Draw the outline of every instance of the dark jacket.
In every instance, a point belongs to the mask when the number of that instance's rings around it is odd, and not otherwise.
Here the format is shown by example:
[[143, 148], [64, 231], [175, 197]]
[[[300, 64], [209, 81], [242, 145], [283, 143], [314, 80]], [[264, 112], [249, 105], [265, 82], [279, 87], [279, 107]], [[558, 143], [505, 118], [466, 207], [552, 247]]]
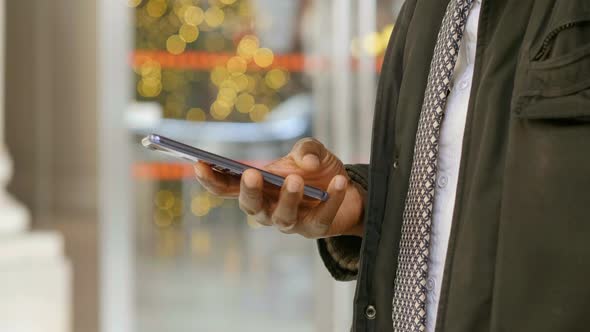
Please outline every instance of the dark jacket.
[[[470, 96], [453, 220], [436, 325], [436, 332], [590, 331], [590, 0], [484, 0], [481, 8], [473, 84]], [[318, 241], [320, 253], [333, 276], [339, 280], [358, 279], [354, 307], [353, 332], [392, 331], [391, 308], [403, 211], [412, 161], [416, 130], [434, 47], [448, 0], [407, 0], [397, 22], [385, 59], [377, 97], [370, 165], [350, 166], [349, 171], [355, 180], [369, 190], [365, 209], [365, 233], [363, 238], [339, 237]]]

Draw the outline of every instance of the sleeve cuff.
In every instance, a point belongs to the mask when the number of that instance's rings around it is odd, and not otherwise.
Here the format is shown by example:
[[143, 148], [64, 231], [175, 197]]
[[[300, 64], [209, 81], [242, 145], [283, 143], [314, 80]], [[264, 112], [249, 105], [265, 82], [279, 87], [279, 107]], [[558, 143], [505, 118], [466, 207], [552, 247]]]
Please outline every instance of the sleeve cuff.
[[362, 242], [362, 238], [354, 236], [338, 236], [338, 237], [319, 239], [317, 242], [320, 255], [327, 269], [334, 278], [339, 281], [348, 281], [356, 279], [358, 272], [360, 257], [360, 249]]
[[[362, 238], [357, 236], [337, 236], [332, 238], [319, 239], [317, 242], [320, 255], [327, 269], [334, 278], [339, 281], [347, 281], [354, 280], [358, 274], [360, 255], [360, 251], [362, 243]], [[362, 189], [367, 190], [367, 180], [366, 165], [347, 165], [346, 168], [351, 180], [358, 184]]]

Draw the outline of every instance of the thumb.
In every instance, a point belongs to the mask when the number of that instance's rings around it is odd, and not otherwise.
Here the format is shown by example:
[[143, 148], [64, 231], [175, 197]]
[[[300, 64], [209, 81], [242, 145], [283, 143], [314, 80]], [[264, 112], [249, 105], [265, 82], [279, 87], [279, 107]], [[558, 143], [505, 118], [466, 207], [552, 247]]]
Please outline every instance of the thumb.
[[294, 146], [289, 154], [299, 168], [308, 171], [317, 171], [321, 165], [321, 161], [325, 158], [326, 154], [326, 149], [323, 144], [316, 140], [312, 138], [305, 138], [298, 141]]

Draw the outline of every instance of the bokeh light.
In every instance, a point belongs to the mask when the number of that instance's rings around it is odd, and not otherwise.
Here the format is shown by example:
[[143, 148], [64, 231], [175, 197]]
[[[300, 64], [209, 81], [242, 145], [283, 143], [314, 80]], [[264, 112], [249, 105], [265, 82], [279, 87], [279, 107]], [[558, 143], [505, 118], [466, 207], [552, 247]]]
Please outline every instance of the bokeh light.
[[265, 82], [267, 86], [275, 90], [277, 90], [281, 88], [286, 84], [288, 79], [287, 74], [285, 71], [278, 69], [271, 69], [265, 76]]
[[184, 24], [180, 27], [179, 34], [180, 37], [184, 42], [189, 43], [196, 41], [199, 35], [199, 31], [198, 28], [192, 25], [188, 24]]
[[190, 108], [186, 115], [186, 119], [189, 121], [195, 121], [199, 122], [202, 121], [206, 121], [206, 113], [200, 108]]
[[269, 66], [273, 63], [274, 59], [274, 56], [273, 51], [267, 48], [260, 48], [255, 51], [254, 56], [254, 62], [260, 67], [265, 68]]
[[174, 196], [172, 192], [168, 190], [161, 190], [156, 193], [155, 200], [155, 202], [154, 202], [157, 207], [161, 209], [170, 209], [174, 204], [174, 200], [175, 200]]
[[159, 95], [162, 89], [162, 85], [160, 80], [157, 78], [147, 77], [141, 79], [138, 83], [137, 90], [141, 96], [150, 98], [151, 97], [155, 97]]
[[237, 56], [235, 56], [230, 59], [227, 63], [227, 68], [229, 72], [233, 75], [240, 75], [245, 73], [247, 69], [247, 62], [244, 58]]
[[269, 108], [266, 105], [262, 104], [255, 104], [249, 113], [251, 120], [255, 122], [259, 122], [264, 121], [264, 120], [269, 112]]
[[240, 41], [238, 45], [237, 50], [238, 55], [246, 59], [251, 59], [259, 47], [259, 40], [256, 36], [252, 35], [245, 35]]
[[156, 18], [158, 18], [165, 14], [167, 10], [167, 1], [165, 0], [149, 0], [146, 7], [147, 12], [149, 16]]
[[255, 103], [255, 99], [251, 94], [247, 93], [241, 93], [237, 98], [235, 105], [238, 112], [243, 113], [249, 113], [252, 109]]
[[180, 13], [181, 17], [183, 17], [186, 24], [191, 24], [189, 25], [197, 26], [204, 22], [205, 15], [203, 11], [200, 7], [192, 6], [188, 6], [184, 11]]
[[198, 195], [197, 195], [192, 199], [191, 204], [191, 212], [196, 216], [200, 217], [204, 216], [208, 214], [211, 207], [208, 195], [206, 193], [202, 193]]
[[172, 223], [174, 218], [171, 211], [162, 209], [157, 209], [154, 213], [154, 222], [156, 226], [161, 227], [166, 227], [171, 226]]
[[221, 25], [223, 23], [225, 16], [224, 12], [219, 7], [215, 6], [210, 6], [206, 11], [204, 15], [204, 17], [205, 21], [209, 27], [217, 27]]
[[229, 75], [229, 71], [223, 66], [217, 66], [212, 70], [210, 74], [210, 78], [213, 83], [218, 86], [222, 84]]
[[166, 49], [167, 49], [169, 53], [176, 55], [180, 54], [184, 52], [186, 47], [186, 42], [178, 35], [172, 35], [167, 39], [166, 44]]
[[222, 99], [218, 99], [211, 105], [210, 112], [211, 116], [215, 119], [218, 120], [222, 120], [226, 119], [228, 115], [232, 112], [232, 105], [228, 102]]

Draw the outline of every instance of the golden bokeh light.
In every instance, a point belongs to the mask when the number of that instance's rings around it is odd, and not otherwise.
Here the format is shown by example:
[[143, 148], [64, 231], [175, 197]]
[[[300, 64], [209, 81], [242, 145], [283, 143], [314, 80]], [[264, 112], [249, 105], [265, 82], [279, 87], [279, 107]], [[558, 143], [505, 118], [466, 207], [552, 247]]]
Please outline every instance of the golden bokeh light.
[[157, 61], [149, 60], [142, 64], [139, 68], [139, 74], [144, 78], [148, 77], [153, 78], [161, 78], [161, 65]]
[[[183, 23], [183, 22], [177, 15], [173, 14], [166, 16], [167, 20], [166, 20], [170, 26], [171, 27], [175, 29], [178, 29]], [[163, 19], [162, 21], [164, 21]]]
[[387, 45], [392, 34], [394, 28], [394, 24], [387, 24], [382, 30], [381, 35], [382, 45]]
[[264, 121], [266, 117], [269, 112], [269, 110], [267, 106], [263, 104], [255, 104], [249, 113], [250, 119], [255, 122], [259, 122]]
[[200, 108], [190, 108], [186, 115], [186, 119], [190, 121], [198, 121], [196, 122], [206, 121], [206, 113]]
[[247, 62], [244, 58], [237, 56], [233, 56], [235, 57], [230, 58], [227, 63], [227, 68], [229, 72], [233, 75], [240, 75], [245, 73], [247, 69]]
[[158, 96], [161, 92], [162, 88], [162, 82], [157, 78], [147, 77], [141, 79], [138, 83], [137, 90], [141, 96], [150, 98]]
[[154, 213], [154, 223], [159, 227], [167, 227], [171, 225], [173, 221], [174, 218], [172, 212], [169, 210], [157, 209]]
[[285, 71], [278, 69], [271, 69], [265, 76], [265, 82], [267, 86], [275, 90], [277, 90], [281, 88], [287, 83], [288, 79], [287, 73]]
[[248, 75], [247, 77], [248, 81], [247, 88], [244, 90], [249, 93], [254, 93], [258, 84], [259, 76], [255, 75], [252, 76]]
[[191, 212], [196, 216], [201, 217], [207, 215], [209, 212], [211, 207], [210, 204], [209, 199], [207, 195], [203, 193], [196, 196], [192, 199], [191, 204]]
[[216, 27], [220, 26], [223, 22], [225, 17], [223, 10], [216, 6], [211, 6], [206, 10], [205, 15], [205, 21], [209, 27]]
[[149, 0], [149, 1], [146, 7], [147, 12], [149, 16], [156, 18], [158, 18], [162, 16], [166, 13], [167, 9], [167, 1], [165, 0]]
[[249, 84], [248, 77], [245, 75], [235, 75], [231, 77], [231, 79], [236, 85], [237, 91], [241, 92], [247, 89], [248, 87], [248, 82]]
[[155, 200], [154, 202], [157, 207], [161, 209], [169, 209], [174, 205], [175, 199], [175, 198], [172, 192], [168, 190], [161, 190], [156, 193]]
[[241, 93], [237, 98], [235, 105], [238, 112], [243, 113], [249, 113], [252, 109], [255, 103], [255, 99], [251, 94], [247, 93]]
[[369, 34], [362, 39], [362, 47], [365, 52], [370, 55], [374, 56], [379, 55], [383, 48], [384, 49], [380, 33], [374, 32]]
[[210, 113], [213, 118], [217, 120], [224, 120], [231, 113], [233, 108], [231, 104], [224, 100], [220, 99], [217, 99], [211, 106]]
[[193, 6], [189, 6], [182, 12], [185, 23], [190, 25], [197, 26], [203, 22], [205, 17], [205, 15], [203, 11], [200, 7]]
[[225, 80], [229, 75], [229, 71], [224, 67], [221, 66], [217, 66], [211, 71], [210, 78], [213, 83], [218, 86], [220, 86]]
[[174, 204], [170, 210], [173, 216], [176, 217], [181, 217], [183, 214], [183, 206], [184, 206], [182, 198], [180, 196], [176, 196], [175, 199]]
[[180, 54], [184, 52], [186, 47], [186, 42], [178, 35], [172, 35], [167, 39], [166, 44], [167, 51], [172, 54], [176, 55]]
[[173, 5], [173, 11], [176, 16], [184, 21], [185, 21], [185, 14], [186, 10], [190, 7], [190, 4], [188, 4], [182, 3], [185, 1], [175, 1]]
[[237, 1], [235, 0], [218, 0], [225, 5], [231, 5], [235, 3]]
[[199, 35], [199, 31], [197, 27], [189, 24], [184, 24], [180, 27], [179, 34], [180, 38], [186, 42], [186, 43], [190, 43], [196, 41]]
[[269, 66], [273, 63], [274, 59], [274, 56], [273, 51], [267, 48], [260, 48], [255, 51], [254, 56], [254, 62], [260, 67], [265, 68]]
[[232, 106], [235, 102], [237, 97], [237, 93], [236, 90], [229, 87], [224, 87], [219, 89], [218, 95], [218, 99], [226, 102]]
[[256, 36], [252, 35], [245, 35], [240, 41], [238, 45], [237, 50], [238, 55], [246, 59], [251, 59], [259, 47], [259, 40]]
[[231, 79], [227, 79], [222, 82], [219, 86], [220, 89], [224, 88], [228, 88], [232, 89], [236, 91], [238, 90], [238, 87], [236, 83], [230, 78]]

